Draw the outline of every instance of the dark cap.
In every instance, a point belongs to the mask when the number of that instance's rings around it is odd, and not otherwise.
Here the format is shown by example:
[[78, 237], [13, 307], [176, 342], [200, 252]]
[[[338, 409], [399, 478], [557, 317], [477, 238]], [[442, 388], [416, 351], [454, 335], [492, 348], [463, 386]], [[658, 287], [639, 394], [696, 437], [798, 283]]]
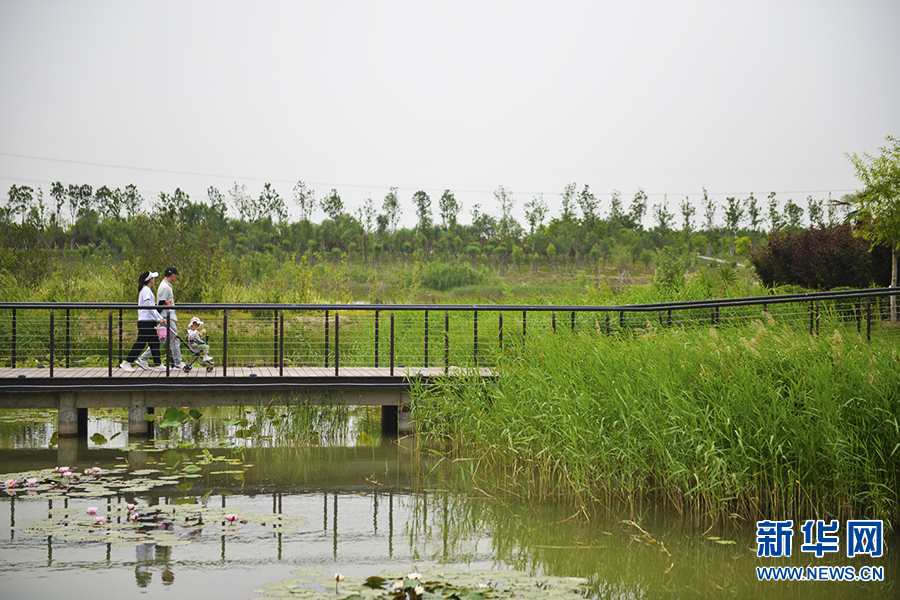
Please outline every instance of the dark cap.
[[164, 276], [167, 277], [173, 274], [178, 275], [178, 270], [174, 267], [167, 267], [164, 272]]

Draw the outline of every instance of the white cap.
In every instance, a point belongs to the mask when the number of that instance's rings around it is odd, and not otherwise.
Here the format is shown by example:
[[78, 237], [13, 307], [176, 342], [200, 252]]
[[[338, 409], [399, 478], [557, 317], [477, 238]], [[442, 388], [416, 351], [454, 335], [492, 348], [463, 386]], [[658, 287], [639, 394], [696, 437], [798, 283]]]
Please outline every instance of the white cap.
[[157, 272], [153, 272], [151, 271], [145, 280], [145, 282], [150, 280], [151, 279], [158, 277], [159, 273]]
[[199, 318], [195, 316], [190, 321], [189, 325], [192, 325], [196, 323], [196, 324], [200, 326], [204, 325], [204, 322], [199, 319]]

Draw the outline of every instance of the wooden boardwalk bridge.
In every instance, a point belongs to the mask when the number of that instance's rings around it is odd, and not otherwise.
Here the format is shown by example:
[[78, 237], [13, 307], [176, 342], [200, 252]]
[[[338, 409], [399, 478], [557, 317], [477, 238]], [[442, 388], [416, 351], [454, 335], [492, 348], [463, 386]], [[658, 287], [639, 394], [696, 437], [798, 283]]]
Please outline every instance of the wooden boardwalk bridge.
[[887, 300], [900, 292], [891, 288], [620, 306], [451, 305], [363, 305], [179, 304], [180, 315], [200, 314], [207, 325], [216, 366], [210, 373], [204, 369], [128, 372], [118, 367], [135, 337], [134, 303], [0, 303], [0, 408], [57, 409], [60, 436], [85, 436], [88, 409], [102, 407], [129, 408], [129, 434], [146, 435], [149, 426], [143, 416], [153, 408], [308, 403], [382, 406], [382, 428], [387, 434], [396, 429], [401, 408], [410, 404], [410, 392], [418, 385], [431, 385], [444, 379], [492, 378], [498, 355], [510, 350], [528, 355], [528, 337], [537, 332], [606, 335], [632, 335], [648, 328], [718, 326], [749, 323], [765, 316], [817, 336], [823, 316], [870, 338], [874, 329], [880, 335], [900, 332], [898, 328], [881, 326], [891, 321]]

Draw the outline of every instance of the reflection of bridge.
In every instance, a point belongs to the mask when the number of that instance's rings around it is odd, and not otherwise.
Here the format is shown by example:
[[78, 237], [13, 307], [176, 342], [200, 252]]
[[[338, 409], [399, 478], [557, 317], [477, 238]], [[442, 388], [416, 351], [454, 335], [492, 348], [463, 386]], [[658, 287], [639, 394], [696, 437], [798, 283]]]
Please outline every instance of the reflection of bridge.
[[[413, 384], [426, 385], [439, 378], [457, 377], [475, 372], [440, 368], [392, 370], [386, 367], [378, 368], [345, 367], [337, 377], [331, 369], [308, 367], [283, 367], [279, 370], [269, 367], [232, 367], [227, 378], [201, 369], [186, 372], [174, 370], [167, 377], [165, 372], [141, 371], [132, 374], [118, 369], [109, 376], [105, 368], [56, 368], [52, 377], [49, 369], [27, 368], [0, 368], [0, 407], [7, 408], [59, 410], [58, 429], [61, 436], [74, 435], [85, 437], [87, 430], [87, 410], [91, 408], [118, 407], [129, 409], [129, 433], [135, 435], [148, 434], [150, 425], [143, 417], [151, 408], [228, 406], [247, 405], [257, 401], [263, 404], [293, 405], [298, 404], [381, 406], [383, 433], [390, 434], [407, 426], [402, 407], [410, 405], [409, 392]], [[484, 377], [490, 376], [490, 369], [480, 368], [477, 372]]]
[[129, 432], [138, 436], [149, 432], [143, 416], [152, 408], [237, 405], [260, 399], [267, 403], [291, 404], [320, 403], [382, 406], [385, 433], [393, 432], [412, 388], [442, 379], [473, 376], [490, 377], [497, 353], [507, 347], [527, 348], [527, 337], [535, 331], [572, 331], [619, 335], [652, 327], [714, 325], [749, 322], [766, 314], [783, 323], [816, 335], [823, 315], [869, 336], [886, 315], [885, 298], [897, 296], [899, 290], [879, 289], [620, 306], [448, 305], [317, 305], [179, 304], [181, 315], [200, 314], [207, 323], [218, 366], [209, 374], [205, 370], [128, 373], [117, 368], [135, 334], [133, 320], [126, 325], [124, 315], [138, 308], [133, 304], [39, 303], [0, 303], [0, 363], [0, 408], [45, 408], [58, 410], [60, 436], [85, 435], [88, 408], [125, 407], [130, 409]]
[[[189, 492], [179, 491], [179, 481], [147, 491], [135, 492], [113, 491], [93, 497], [29, 497], [21, 487], [17, 495], [0, 497], [0, 555], [5, 557], [7, 570], [42, 575], [66, 569], [78, 570], [127, 566], [153, 571], [155, 580], [164, 569], [173, 572], [177, 583], [189, 571], [214, 569], [216, 565], [230, 565], [242, 574], [238, 587], [257, 576], [249, 571], [277, 564], [336, 570], [333, 563], [365, 565], [389, 560], [401, 565], [455, 556], [454, 536], [449, 536], [450, 493], [414, 491], [418, 478], [416, 465], [421, 459], [402, 444], [391, 443], [374, 447], [285, 449], [281, 448], [247, 449], [246, 461], [256, 465], [246, 471], [247, 482], [226, 487], [223, 476], [207, 485], [207, 477], [198, 478]], [[306, 518], [296, 531], [283, 534], [254, 521], [233, 527], [238, 531], [223, 531], [223, 523], [209, 522], [202, 526], [177, 526], [170, 532], [192, 543], [136, 556], [136, 548], [106, 543], [67, 542], [47, 533], [28, 535], [29, 521], [51, 518], [65, 522], [65, 508], [73, 518], [83, 517], [86, 506], [99, 506], [99, 514], [109, 514], [109, 507], [131, 502], [143, 507], [181, 504], [186, 497], [210, 508], [220, 508], [238, 515], [256, 513]], [[56, 453], [52, 450], [0, 450], [0, 464], [56, 464]], [[123, 450], [92, 449], [80, 454], [73, 464], [109, 466], [121, 463]], [[143, 470], [146, 465], [140, 463], [141, 450], [127, 452], [132, 469]], [[296, 450], [302, 454], [301, 459], [277, 460]], [[241, 593], [246, 596], [256, 583]], [[215, 456], [226, 452], [212, 449]], [[44, 596], [32, 589], [33, 597]]]

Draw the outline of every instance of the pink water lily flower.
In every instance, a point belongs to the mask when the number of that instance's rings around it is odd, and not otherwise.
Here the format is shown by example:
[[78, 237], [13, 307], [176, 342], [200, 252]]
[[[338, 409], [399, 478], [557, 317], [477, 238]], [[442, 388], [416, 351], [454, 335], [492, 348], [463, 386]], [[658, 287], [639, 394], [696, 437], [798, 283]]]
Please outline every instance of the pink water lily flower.
[[133, 522], [134, 522], [137, 520], [138, 516], [136, 513], [133, 513], [128, 515], [128, 521]]
[[89, 515], [96, 515], [97, 511], [98, 511], [98, 507], [88, 507], [85, 512]]
[[136, 505], [132, 503], [127, 503], [126, 505], [126, 509], [129, 511], [133, 511], [135, 509]]
[[38, 479], [34, 478], [27, 478], [25, 481], [25, 485], [29, 487], [35, 486], [38, 485]]
[[60, 473], [64, 473], [69, 471], [69, 467], [67, 466], [59, 466], [55, 468], [55, 472]]
[[14, 479], [7, 479], [5, 483], [5, 487], [8, 489], [17, 487], [18, 486], [18, 482]]
[[95, 518], [95, 524], [101, 525], [106, 523], [106, 521], [105, 517], [99, 516]]
[[83, 473], [84, 475], [88, 476], [92, 474], [92, 471], [89, 469], [85, 469]]
[[66, 471], [62, 473], [65, 478], [70, 478], [74, 477], [74, 473], [73, 473], [70, 471]]
[[96, 474], [100, 473], [102, 469], [99, 467], [96, 466], [91, 468], [92, 472]]
[[233, 523], [237, 520], [237, 516], [233, 514], [228, 514], [224, 516], [225, 520], [231, 522], [229, 523]]

